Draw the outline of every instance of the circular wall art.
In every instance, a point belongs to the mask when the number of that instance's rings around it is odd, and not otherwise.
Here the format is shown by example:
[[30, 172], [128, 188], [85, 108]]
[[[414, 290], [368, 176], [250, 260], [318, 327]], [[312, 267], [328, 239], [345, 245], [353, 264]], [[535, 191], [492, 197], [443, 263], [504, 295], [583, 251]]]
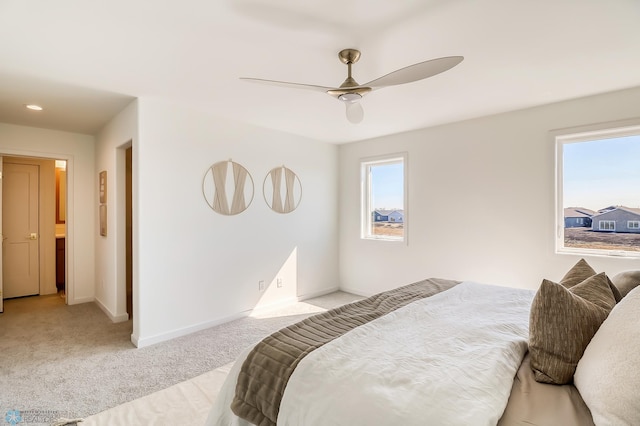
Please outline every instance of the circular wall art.
[[253, 200], [254, 192], [254, 184], [251, 175], [243, 166], [238, 163], [229, 160], [214, 163], [207, 171], [204, 177], [202, 186], [203, 194], [208, 204], [214, 211], [223, 215], [236, 215], [246, 210]]
[[302, 188], [301, 183], [297, 175], [291, 170], [283, 166], [272, 169], [266, 176], [263, 185], [263, 192], [266, 203], [274, 212], [286, 214], [294, 211], [298, 206], [300, 202], [302, 194]]

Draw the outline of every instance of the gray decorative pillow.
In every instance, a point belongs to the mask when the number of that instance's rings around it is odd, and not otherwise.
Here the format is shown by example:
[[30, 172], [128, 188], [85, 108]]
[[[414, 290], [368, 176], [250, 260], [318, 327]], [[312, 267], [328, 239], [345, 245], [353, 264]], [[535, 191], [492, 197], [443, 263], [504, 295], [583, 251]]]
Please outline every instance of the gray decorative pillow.
[[588, 264], [584, 258], [582, 258], [566, 273], [559, 283], [568, 289], [597, 274], [595, 270]]
[[566, 384], [571, 382], [577, 365], [591, 339], [616, 303], [605, 273], [599, 273], [568, 289], [561, 285], [548, 280], [544, 280], [535, 296], [531, 307], [529, 333], [529, 351], [531, 355], [531, 365], [536, 381], [553, 384]]
[[640, 270], [636, 270], [634, 271], [628, 271], [622, 272], [616, 275], [611, 279], [613, 283], [623, 297], [627, 295], [631, 290], [640, 285]]
[[[582, 282], [588, 278], [597, 274], [597, 272], [588, 264], [584, 258], [582, 258], [570, 269], [560, 281], [560, 284], [566, 288], [570, 288]], [[616, 303], [622, 299], [622, 296], [618, 288], [607, 277], [607, 281], [613, 293]]]

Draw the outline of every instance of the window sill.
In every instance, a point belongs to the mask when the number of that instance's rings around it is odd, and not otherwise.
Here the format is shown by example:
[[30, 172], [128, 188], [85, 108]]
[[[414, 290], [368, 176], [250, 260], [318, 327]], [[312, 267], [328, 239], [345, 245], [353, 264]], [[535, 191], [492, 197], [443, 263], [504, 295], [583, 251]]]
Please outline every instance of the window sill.
[[633, 251], [613, 250], [582, 249], [560, 248], [556, 250], [556, 254], [563, 254], [583, 256], [600, 257], [613, 258], [617, 258], [640, 259], [640, 252]]

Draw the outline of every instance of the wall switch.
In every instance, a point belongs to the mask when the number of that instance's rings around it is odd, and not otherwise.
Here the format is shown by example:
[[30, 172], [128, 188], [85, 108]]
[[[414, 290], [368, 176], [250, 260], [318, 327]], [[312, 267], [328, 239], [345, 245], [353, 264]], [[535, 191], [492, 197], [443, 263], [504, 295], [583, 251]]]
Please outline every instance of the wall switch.
[[279, 288], [283, 287], [283, 282], [282, 278], [277, 278], [277, 288]]
[[258, 287], [259, 291], [264, 291], [265, 289], [265, 285], [264, 280], [260, 280], [258, 284]]

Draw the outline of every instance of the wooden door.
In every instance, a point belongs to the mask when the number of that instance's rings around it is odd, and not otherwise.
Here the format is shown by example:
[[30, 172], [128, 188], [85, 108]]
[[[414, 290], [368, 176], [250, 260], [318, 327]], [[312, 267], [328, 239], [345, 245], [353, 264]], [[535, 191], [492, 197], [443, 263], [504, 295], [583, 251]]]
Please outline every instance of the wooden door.
[[2, 215], [4, 240], [2, 253], [4, 298], [9, 298], [33, 295], [39, 295], [39, 233], [38, 226], [39, 204], [39, 166], [33, 165], [5, 163], [3, 169]]

